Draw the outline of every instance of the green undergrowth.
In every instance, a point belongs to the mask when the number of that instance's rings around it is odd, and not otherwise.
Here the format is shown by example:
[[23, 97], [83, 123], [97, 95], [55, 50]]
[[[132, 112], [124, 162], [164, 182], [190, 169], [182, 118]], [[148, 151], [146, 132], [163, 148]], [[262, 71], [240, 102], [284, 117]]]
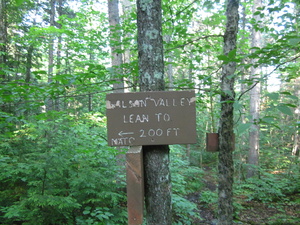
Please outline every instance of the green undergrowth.
[[199, 191], [204, 185], [200, 182], [203, 175], [203, 171], [198, 167], [194, 166], [190, 166], [186, 156], [184, 146], [175, 145], [171, 147], [171, 167], [170, 165], [172, 180], [172, 198], [173, 218], [173, 223], [178, 225], [189, 224], [194, 224], [194, 221], [201, 218], [197, 210], [197, 204], [187, 199], [186, 195]]
[[[26, 225], [77, 224], [81, 225], [122, 224], [127, 224], [126, 193], [124, 189], [126, 185], [124, 170], [121, 170], [117, 160], [118, 156], [125, 153], [126, 149], [119, 150], [107, 146], [106, 135], [106, 123], [105, 116], [99, 113], [87, 113], [80, 116], [72, 116], [67, 113], [60, 113], [54, 112], [48, 115], [42, 114], [32, 120], [24, 121], [17, 121], [19, 126], [6, 126], [6, 130], [0, 133], [0, 220], [2, 225], [21, 224]], [[172, 202], [173, 224], [196, 224], [204, 220], [201, 216], [202, 209], [209, 210], [215, 218], [217, 207], [217, 165], [216, 154], [187, 149], [185, 145], [172, 145], [170, 155], [170, 165], [172, 185]], [[300, 181], [298, 164], [295, 163], [287, 169], [275, 173], [270, 169], [260, 169], [260, 176], [247, 179], [240, 179], [234, 183], [234, 200], [235, 218], [239, 219], [252, 201], [274, 207], [279, 211], [268, 220], [275, 224], [294, 222], [293, 216], [284, 215], [287, 205], [296, 209], [292, 212], [298, 215], [297, 208], [300, 203], [299, 199]], [[190, 157], [200, 157], [194, 159]]]
[[126, 207], [126, 197], [120, 188], [125, 184], [118, 174], [119, 169], [116, 163], [116, 157], [119, 153], [116, 149], [107, 147], [105, 137], [105, 120], [102, 114], [84, 114], [80, 118], [62, 113], [58, 115], [54, 114], [51, 119], [45, 120], [42, 116], [35, 124], [27, 121], [18, 129], [0, 134], [0, 171], [0, 220], [2, 224], [10, 225], [16, 223], [20, 223], [25, 225], [48, 224], [123, 224], [127, 222]]

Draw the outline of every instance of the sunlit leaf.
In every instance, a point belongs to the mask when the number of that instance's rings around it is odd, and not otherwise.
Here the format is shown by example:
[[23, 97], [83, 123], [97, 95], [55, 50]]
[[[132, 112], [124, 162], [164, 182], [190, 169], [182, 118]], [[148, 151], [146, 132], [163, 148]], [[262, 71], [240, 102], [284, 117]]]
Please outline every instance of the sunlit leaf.
[[25, 1], [23, 0], [15, 0], [16, 2], [16, 6], [18, 7]]

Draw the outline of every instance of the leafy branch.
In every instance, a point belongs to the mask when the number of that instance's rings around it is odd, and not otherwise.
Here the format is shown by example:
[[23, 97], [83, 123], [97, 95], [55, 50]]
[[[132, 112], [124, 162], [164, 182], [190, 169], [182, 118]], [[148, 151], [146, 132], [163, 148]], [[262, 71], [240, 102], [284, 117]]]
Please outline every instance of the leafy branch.
[[[269, 73], [263, 76], [262, 78], [265, 78], [269, 76], [276, 71], [282, 66], [290, 62], [294, 61], [299, 58], [300, 58], [300, 54], [296, 56], [291, 59], [286, 61], [279, 64]], [[256, 81], [251, 87], [242, 93], [240, 95], [237, 100], [239, 101], [242, 97], [245, 94], [254, 88], [260, 81]]]
[[224, 37], [224, 35], [218, 34], [214, 35], [208, 35], [204, 36], [191, 40], [187, 41], [185, 44], [179, 45], [175, 47], [171, 48], [165, 50], [165, 52], [168, 52], [172, 50], [184, 47], [188, 45], [194, 44], [196, 42], [200, 40], [211, 38], [222, 37]]
[[[199, 0], [195, 0], [193, 1], [181, 10], [175, 13], [175, 16], [177, 16], [184, 12], [185, 11], [189, 8], [195, 3]], [[162, 22], [165, 23], [173, 19], [171, 18]], [[170, 11], [172, 11], [171, 7], [169, 7]]]

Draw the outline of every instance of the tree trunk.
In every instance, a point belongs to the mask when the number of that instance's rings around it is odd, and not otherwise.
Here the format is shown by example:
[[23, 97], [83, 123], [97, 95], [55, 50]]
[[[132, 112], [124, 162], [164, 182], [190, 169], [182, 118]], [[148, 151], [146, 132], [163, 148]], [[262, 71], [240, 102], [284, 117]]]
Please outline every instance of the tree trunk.
[[[234, 123], [233, 118], [233, 104], [235, 99], [234, 84], [235, 79], [233, 75], [234, 75], [236, 68], [236, 62], [229, 62], [228, 64], [224, 64], [222, 68], [221, 89], [221, 111], [219, 135], [219, 176], [218, 199], [218, 225], [229, 225], [233, 224], [233, 203], [232, 205], [233, 192], [232, 188], [233, 184], [233, 171], [234, 173], [232, 153], [234, 149], [234, 134], [233, 127]], [[237, 37], [239, 16], [238, 14], [239, 0], [228, 0], [226, 13], [227, 19], [226, 28], [224, 36], [224, 44], [223, 51], [224, 55], [228, 55], [228, 53], [235, 50]]]
[[[249, 135], [249, 145], [248, 164], [250, 165], [247, 170], [247, 178], [251, 177], [257, 174], [257, 168], [259, 161], [259, 126], [258, 122], [259, 120], [260, 98], [260, 84], [258, 79], [260, 78], [260, 71], [261, 71], [260, 67], [252, 66], [251, 69], [251, 78], [254, 83], [257, 82], [254, 88], [251, 89], [250, 94], [250, 113], [252, 125], [251, 124]], [[261, 47], [261, 32], [252, 27], [252, 42], [251, 47]], [[262, 6], [262, 0], [254, 0], [252, 9], [253, 17], [256, 22], [259, 22], [260, 16], [255, 14], [257, 8]], [[252, 59], [252, 64], [256, 64], [258, 59]]]
[[[7, 28], [8, 26], [7, 21], [6, 4], [6, 0], [0, 0], [0, 82], [2, 82], [8, 79], [5, 72], [7, 60]], [[9, 104], [4, 102], [5, 103], [1, 103], [0, 107], [1, 111], [5, 112], [9, 112], [11, 111], [10, 106]]]
[[7, 51], [6, 47], [7, 43], [7, 27], [6, 0], [0, 0], [0, 79], [1, 77], [4, 81], [6, 77], [5, 75], [4, 68], [6, 64]]
[[[111, 53], [112, 77], [116, 78], [115, 79], [115, 83], [113, 85], [114, 93], [123, 93], [124, 91], [124, 83], [122, 75], [122, 71], [121, 66], [123, 62], [122, 58], [122, 54], [118, 51], [121, 47], [122, 46], [117, 46], [117, 43], [121, 43], [120, 31], [119, 30], [118, 26], [120, 25], [119, 6], [119, 0], [108, 0], [108, 11], [110, 31], [111, 43], [110, 42]], [[124, 154], [119, 154], [116, 156], [117, 164], [121, 169], [120, 170], [121, 174], [124, 174], [125, 170], [125, 165], [126, 159]], [[118, 151], [120, 151], [120, 147], [117, 147]], [[117, 181], [120, 182], [120, 180]]]
[[110, 46], [111, 50], [111, 54], [112, 60], [111, 59], [112, 67], [112, 76], [115, 77], [116, 82], [113, 86], [114, 90], [115, 93], [119, 93], [124, 92], [124, 84], [122, 76], [122, 71], [121, 67], [122, 63], [122, 53], [118, 52], [118, 51], [121, 47], [122, 46], [117, 46], [117, 43], [121, 43], [120, 33], [118, 27], [120, 23], [119, 12], [119, 0], [108, 0], [108, 10], [109, 20], [110, 30], [111, 42]]
[[[122, 0], [121, 2], [122, 4], [123, 14], [122, 16], [123, 20], [127, 20], [131, 18], [131, 14], [134, 10], [135, 12], [135, 4], [129, 0]], [[138, 87], [138, 78], [133, 73], [132, 76], [127, 77], [123, 79], [127, 79], [126, 80], [124, 89], [128, 88], [126, 84], [127, 83], [129, 84], [129, 88], [134, 92], [136, 92]], [[123, 63], [129, 65], [130, 65], [131, 61], [131, 51], [130, 46], [126, 46], [128, 47], [124, 47], [123, 59]], [[124, 35], [125, 39], [130, 39], [135, 35], [129, 32], [125, 32]], [[128, 73], [128, 71], [124, 72], [127, 73]]]
[[29, 83], [31, 79], [31, 75], [32, 61], [32, 57], [34, 48], [33, 45], [30, 45], [27, 51], [26, 60], [26, 67], [25, 82], [28, 83]]
[[137, 22], [138, 28], [138, 51], [139, 63], [138, 61], [140, 80], [140, 91], [152, 91], [163, 90], [165, 89], [164, 74], [163, 47], [162, 33], [161, 22], [161, 1], [159, 0], [148, 1], [144, 2], [139, 0], [137, 2], [137, 13], [138, 18]]
[[[296, 156], [294, 155], [296, 155], [298, 150], [299, 150], [299, 145], [298, 141], [299, 137], [298, 130], [295, 130], [294, 135], [293, 145], [292, 150], [292, 155]], [[299, 121], [299, 116], [297, 117], [298, 119]]]
[[[48, 82], [50, 85], [53, 81], [53, 76], [54, 58], [54, 38], [50, 38], [49, 42], [48, 59]], [[51, 0], [50, 3], [50, 26], [55, 26], [55, 6], [56, 0]], [[46, 110], [49, 111], [53, 110], [54, 108], [53, 109], [54, 104], [52, 96], [49, 96], [47, 100], [46, 101]]]
[[[62, 63], [61, 64], [62, 59], [62, 55], [61, 53], [63, 41], [62, 38], [62, 34], [59, 34], [57, 44], [57, 54], [56, 52], [57, 59], [56, 66], [57, 70], [56, 75], [58, 75], [62, 73], [61, 71]], [[63, 1], [66, 1], [64, 0], [58, 0], [58, 4], [57, 11], [59, 19], [64, 13], [63, 10]], [[61, 107], [60, 106], [60, 102], [59, 98], [55, 98], [54, 103], [54, 107], [56, 111], [59, 111]], [[58, 23], [55, 23], [58, 28], [61, 29], [62, 25]], [[56, 81], [57, 84], [60, 84], [58, 83], [60, 82]]]
[[[139, 76], [140, 80], [140, 91], [160, 91], [165, 89], [164, 74], [163, 47], [162, 32], [161, 22], [162, 20], [161, 4], [161, 0], [145, 1], [137, 0], [137, 15], [138, 37]], [[168, 225], [172, 223], [171, 198], [171, 186], [169, 166], [169, 147], [166, 145], [162, 146], [143, 146], [144, 162], [145, 184], [146, 219], [148, 225]]]
[[[92, 112], [93, 108], [93, 97], [91, 93], [89, 93], [88, 96], [88, 112]], [[93, 62], [94, 58], [94, 54], [92, 53], [90, 53], [90, 55], [89, 59], [91, 63]], [[90, 81], [91, 83], [91, 79], [90, 77]]]
[[[249, 150], [248, 145], [246, 141], [248, 137], [243, 135], [243, 136], [239, 137], [239, 143], [238, 160], [242, 163], [239, 163], [237, 167], [235, 167], [237, 171], [236, 172], [238, 175], [238, 180], [243, 179], [246, 177], [244, 167], [244, 163], [247, 157], [244, 153], [248, 151]], [[241, 30], [246, 30], [246, 25], [248, 21], [247, 16], [246, 9], [247, 11], [247, 6], [246, 4], [247, 0], [243, 0], [241, 3], [242, 10], [241, 8], [241, 13], [240, 24]], [[240, 72], [241, 80], [246, 81], [244, 80], [249, 79], [248, 74], [250, 73], [249, 71], [244, 65], [250, 62], [247, 62], [248, 59], [244, 58], [239, 69]], [[245, 107], [243, 107], [239, 109], [240, 122], [243, 124], [247, 123], [246, 118], [246, 111]], [[245, 93], [247, 89], [247, 86], [245, 82], [241, 82], [240, 91], [241, 94]], [[247, 34], [241, 33], [240, 44], [245, 43], [248, 38]], [[243, 105], [245, 100], [239, 99], [241, 105], [242, 104]], [[246, 54], [244, 50], [240, 51], [242, 55]]]
[[[168, 57], [167, 59], [168, 63], [167, 68], [167, 72], [169, 84], [168, 88], [171, 89], [173, 89], [174, 85], [173, 76], [173, 67], [172, 63], [173, 61], [172, 54], [173, 56], [172, 52], [170, 52]], [[170, 35], [166, 35], [165, 38], [167, 43], [170, 43], [172, 39], [172, 36]]]
[[[299, 137], [299, 127], [297, 126], [294, 132], [294, 137], [292, 151], [292, 155], [297, 155], [298, 153], [300, 158]], [[300, 96], [300, 79], [298, 78], [299, 79], [295, 79], [295, 84], [294, 88], [295, 92], [293, 94], [296, 96]], [[300, 108], [300, 101], [298, 100], [297, 104], [297, 108], [295, 109], [296, 117], [296, 121], [299, 121], [300, 117], [300, 112], [299, 114]]]

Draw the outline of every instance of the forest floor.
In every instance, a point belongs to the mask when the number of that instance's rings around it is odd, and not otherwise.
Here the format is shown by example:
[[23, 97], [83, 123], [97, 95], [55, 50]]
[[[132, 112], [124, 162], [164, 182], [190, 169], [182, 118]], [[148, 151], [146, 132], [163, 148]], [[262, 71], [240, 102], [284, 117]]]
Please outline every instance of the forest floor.
[[[276, 203], [270, 204], [272, 205], [251, 201], [249, 202], [242, 203], [243, 209], [238, 212], [234, 219], [236, 225], [240, 224], [241, 225], [300, 225], [300, 204], [296, 205], [288, 205], [284, 206], [280, 205], [276, 205]], [[215, 225], [217, 220], [216, 219], [216, 209], [208, 208], [204, 206], [199, 205], [198, 207], [201, 218], [201, 220], [195, 221], [195, 224], [204, 225]], [[300, 198], [300, 196], [297, 197]]]
[[[266, 204], [259, 202], [250, 201], [242, 203], [244, 209], [240, 211], [238, 221], [239, 219], [240, 224], [244, 224], [257, 225], [261, 224], [274, 225], [293, 225], [300, 224], [300, 204], [296, 204], [286, 203], [285, 204], [279, 203], [274, 203]], [[295, 197], [300, 198], [300, 194], [290, 197]]]
[[[300, 192], [291, 195], [286, 199], [284, 201], [280, 201], [264, 203], [259, 201], [249, 200], [244, 196], [234, 196], [234, 210], [235, 208], [234, 217], [234, 225], [300, 225]], [[201, 192], [197, 192], [190, 194], [186, 198], [198, 205], [198, 212], [200, 215], [201, 219], [198, 219], [193, 223], [201, 225], [215, 225], [217, 221], [217, 204], [209, 204], [201, 202]], [[212, 191], [217, 192], [217, 182], [215, 177], [211, 177], [208, 175], [206, 175], [205, 182], [206, 188]]]

